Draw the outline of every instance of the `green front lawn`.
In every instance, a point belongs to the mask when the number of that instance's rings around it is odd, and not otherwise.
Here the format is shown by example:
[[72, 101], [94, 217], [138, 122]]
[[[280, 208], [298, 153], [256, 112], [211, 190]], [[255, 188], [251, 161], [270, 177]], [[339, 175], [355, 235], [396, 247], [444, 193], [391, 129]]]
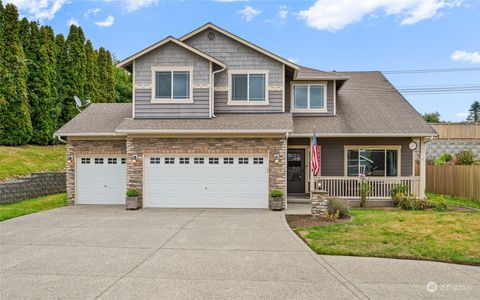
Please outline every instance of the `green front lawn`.
[[33, 172], [52, 171], [60, 171], [64, 169], [66, 162], [66, 152], [65, 145], [42, 146], [26, 145], [27, 146], [10, 147], [4, 146], [0, 146], [0, 181], [19, 176], [27, 175]]
[[432, 260], [480, 265], [480, 213], [421, 211], [387, 210], [366, 210], [356, 209], [351, 211], [353, 218], [351, 222], [336, 225], [320, 226], [305, 229], [301, 228], [296, 230], [314, 251], [320, 254], [382, 257]]
[[67, 202], [67, 197], [65, 193], [52, 195], [31, 199], [9, 204], [0, 204], [0, 221], [2, 221], [24, 215], [55, 208], [65, 206]]
[[449, 205], [451, 205], [469, 207], [480, 209], [480, 201], [476, 201], [471, 199], [457, 197], [453, 197], [449, 196], [436, 194], [432, 193], [426, 193], [428, 199], [435, 202], [444, 201]]

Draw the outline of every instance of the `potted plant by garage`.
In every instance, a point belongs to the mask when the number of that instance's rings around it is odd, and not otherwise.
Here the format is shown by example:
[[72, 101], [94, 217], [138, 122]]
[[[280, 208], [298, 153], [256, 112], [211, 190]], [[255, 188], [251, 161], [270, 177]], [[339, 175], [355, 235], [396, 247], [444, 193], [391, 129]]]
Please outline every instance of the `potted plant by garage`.
[[283, 208], [283, 203], [284, 195], [283, 191], [277, 189], [273, 189], [275, 190], [272, 190], [270, 196], [271, 196], [272, 206], [271, 205], [272, 210], [282, 210]]
[[140, 193], [138, 189], [131, 188], [127, 190], [126, 195], [126, 209], [129, 210], [135, 210], [139, 208], [139, 203], [141, 199], [141, 197]]

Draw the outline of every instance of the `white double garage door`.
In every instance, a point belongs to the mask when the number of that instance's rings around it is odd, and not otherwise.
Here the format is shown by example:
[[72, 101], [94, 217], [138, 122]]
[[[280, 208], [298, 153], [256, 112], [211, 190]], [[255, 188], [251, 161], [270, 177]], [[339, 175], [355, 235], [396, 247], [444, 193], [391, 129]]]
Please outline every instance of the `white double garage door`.
[[[268, 156], [250, 155], [220, 155], [179, 156], [163, 155], [144, 156], [143, 193], [144, 207], [189, 208], [268, 208]], [[126, 176], [125, 158], [119, 157], [80, 157], [77, 163], [77, 204], [123, 204], [125, 200]]]

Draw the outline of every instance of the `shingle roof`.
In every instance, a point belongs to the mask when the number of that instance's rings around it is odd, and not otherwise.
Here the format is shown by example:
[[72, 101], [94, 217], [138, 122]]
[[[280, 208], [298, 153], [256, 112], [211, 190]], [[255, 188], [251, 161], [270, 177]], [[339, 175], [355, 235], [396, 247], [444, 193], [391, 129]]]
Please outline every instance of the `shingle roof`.
[[339, 91], [336, 100], [336, 117], [294, 117], [294, 135], [311, 135], [315, 126], [317, 135], [388, 135], [425, 136], [436, 135], [436, 133], [414, 108], [403, 97], [380, 72], [340, 72], [350, 77]]
[[328, 72], [315, 69], [306, 67], [300, 66], [300, 68], [297, 72], [297, 76], [296, 74], [295, 80], [306, 80], [325, 79], [329, 79], [333, 80], [335, 79], [342, 80], [348, 79], [350, 76], [346, 74], [334, 72]]
[[165, 133], [182, 131], [189, 132], [215, 131], [244, 132], [252, 131], [259, 132], [291, 132], [293, 129], [293, 122], [291, 113], [273, 113], [267, 114], [217, 114], [215, 118], [209, 119], [137, 119], [127, 118], [118, 126], [116, 131], [120, 133], [133, 132], [147, 132], [152, 131]]
[[116, 128], [124, 119], [132, 116], [132, 108], [131, 104], [115, 103], [93, 103], [62, 127], [55, 132], [55, 135], [59, 136], [89, 134], [104, 134], [109, 135], [114, 134]]

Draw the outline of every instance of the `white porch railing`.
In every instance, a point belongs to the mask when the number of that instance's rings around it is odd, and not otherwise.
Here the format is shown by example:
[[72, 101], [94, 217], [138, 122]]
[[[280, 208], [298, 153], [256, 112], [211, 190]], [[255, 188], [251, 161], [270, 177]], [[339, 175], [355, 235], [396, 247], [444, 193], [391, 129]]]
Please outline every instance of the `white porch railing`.
[[[335, 177], [314, 177], [314, 188], [317, 190], [322, 190], [327, 191], [329, 196], [333, 197], [353, 199], [359, 199], [359, 191], [360, 177], [345, 177], [341, 176]], [[412, 177], [366, 177], [366, 179], [369, 183], [371, 188], [369, 199], [390, 199], [390, 191], [398, 185], [404, 185], [408, 187], [409, 193], [418, 196], [420, 187], [420, 177], [410, 176]]]

